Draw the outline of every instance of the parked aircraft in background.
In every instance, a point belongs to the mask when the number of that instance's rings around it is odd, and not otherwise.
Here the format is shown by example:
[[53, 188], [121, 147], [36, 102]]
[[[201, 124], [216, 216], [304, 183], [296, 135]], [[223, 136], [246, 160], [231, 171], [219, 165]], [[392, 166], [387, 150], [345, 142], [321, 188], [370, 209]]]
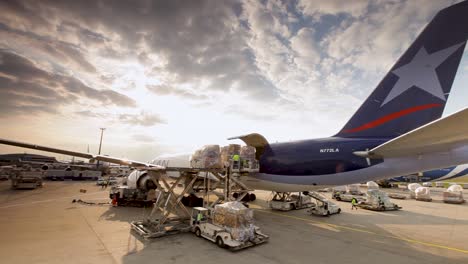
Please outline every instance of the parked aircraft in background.
[[[256, 133], [232, 138], [242, 140], [248, 145], [255, 147], [260, 166], [260, 172], [241, 178], [249, 188], [288, 192], [309, 190], [334, 185], [342, 185], [396, 177], [409, 174], [468, 163], [468, 107], [440, 120], [463, 54], [468, 35], [468, 2], [464, 1], [439, 12], [392, 68], [340, 132], [332, 137], [291, 142], [271, 144], [262, 136]], [[150, 170], [164, 170], [165, 166], [98, 155], [76, 152], [1, 139], [0, 143], [132, 166]]]
[[452, 180], [456, 181], [456, 178], [462, 177], [468, 175], [468, 164], [464, 164], [462, 165], [454, 166], [446, 168], [434, 170], [427, 171], [411, 175], [403, 176], [398, 177], [390, 179], [389, 181], [394, 182], [428, 182], [435, 181]]

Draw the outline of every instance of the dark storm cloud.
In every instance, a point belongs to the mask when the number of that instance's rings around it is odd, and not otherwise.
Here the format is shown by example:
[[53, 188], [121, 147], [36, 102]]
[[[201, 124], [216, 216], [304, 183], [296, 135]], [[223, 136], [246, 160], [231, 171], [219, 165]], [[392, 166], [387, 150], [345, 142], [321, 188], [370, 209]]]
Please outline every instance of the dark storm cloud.
[[11, 40], [26, 44], [29, 49], [36, 49], [57, 59], [61, 62], [69, 62], [79, 67], [83, 71], [92, 73], [96, 73], [96, 68], [90, 63], [87, 60], [83, 54], [82, 48], [74, 44], [62, 41], [46, 36], [42, 36], [30, 31], [23, 31], [19, 29], [15, 29], [5, 24], [0, 22], [0, 38]]
[[84, 84], [79, 80], [73, 77], [60, 75], [47, 72], [28, 59], [5, 50], [0, 50], [0, 103], [1, 113], [4, 115], [15, 113], [32, 114], [39, 112], [55, 113], [62, 106], [79, 103], [80, 98], [85, 98], [98, 102], [102, 105], [114, 105], [130, 107], [136, 107], [135, 100], [111, 90], [98, 90], [90, 87]]
[[[128, 50], [133, 52], [135, 58], [145, 65], [152, 63], [147, 54], [155, 53], [163, 57], [166, 63], [163, 70], [175, 76], [174, 81], [180, 84], [189, 83], [196, 87], [203, 83], [208, 83], [207, 89], [220, 90], [238, 89], [255, 96], [251, 98], [259, 100], [268, 100], [278, 97], [278, 91], [272, 83], [266, 82], [256, 65], [253, 54], [245, 51], [249, 49], [246, 43], [248, 37], [245, 29], [239, 21], [242, 5], [237, 1], [221, 1], [205, 0], [202, 1], [42, 1], [35, 16], [36, 23], [43, 23], [45, 27], [51, 27], [47, 14], [60, 22], [56, 34], [61, 31], [74, 32], [84, 43], [97, 44], [108, 42], [108, 35], [118, 35], [118, 47], [105, 46], [101, 48], [99, 54], [117, 58]], [[30, 14], [31, 3], [16, 4], [17, 8], [10, 8], [10, 11], [23, 20], [27, 20], [26, 16]], [[72, 49], [62, 53], [73, 54], [76, 50]], [[190, 93], [182, 96], [191, 97]], [[76, 58], [78, 63], [84, 64]], [[99, 28], [100, 32], [93, 30]]]
[[109, 41], [109, 39], [104, 36], [104, 35], [97, 32], [92, 31], [89, 29], [84, 28], [77, 24], [72, 22], [65, 21], [58, 25], [57, 28], [58, 33], [73, 33], [75, 34], [81, 39], [85, 42], [95, 44], [103, 44], [107, 41]]

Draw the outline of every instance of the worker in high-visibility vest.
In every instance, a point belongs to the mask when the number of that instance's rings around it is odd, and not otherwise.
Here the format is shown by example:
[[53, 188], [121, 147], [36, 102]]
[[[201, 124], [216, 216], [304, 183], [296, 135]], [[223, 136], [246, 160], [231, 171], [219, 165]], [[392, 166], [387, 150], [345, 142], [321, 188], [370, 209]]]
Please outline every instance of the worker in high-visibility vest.
[[358, 202], [356, 198], [354, 196], [351, 201], [352, 206], [352, 210], [355, 209], [357, 210], [358, 209], [357, 204], [358, 206]]
[[203, 215], [200, 211], [197, 215], [197, 221], [198, 225], [203, 218]]
[[240, 155], [236, 154], [235, 153], [232, 157], [233, 165], [233, 169], [239, 169], [240, 157]]

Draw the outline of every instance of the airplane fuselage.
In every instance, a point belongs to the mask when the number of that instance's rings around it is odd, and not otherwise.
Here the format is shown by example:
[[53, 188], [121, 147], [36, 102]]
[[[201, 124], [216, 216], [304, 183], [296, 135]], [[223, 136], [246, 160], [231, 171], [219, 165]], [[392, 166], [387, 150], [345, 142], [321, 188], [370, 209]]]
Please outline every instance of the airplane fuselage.
[[333, 137], [328, 138], [273, 144], [268, 146], [260, 159], [260, 172], [240, 179], [249, 187], [255, 189], [288, 192], [311, 190], [332, 186], [358, 183], [395, 177], [428, 170], [435, 169], [434, 164], [441, 168], [463, 163], [468, 157], [468, 146], [463, 145], [444, 152], [438, 152], [421, 156], [409, 156], [397, 158], [377, 159], [369, 159], [357, 156], [352, 152], [370, 149], [387, 141], [389, 139], [379, 138], [360, 139], [354, 138], [342, 138]]
[[301, 176], [302, 175], [320, 175], [333, 174], [342, 172], [359, 170], [382, 162], [383, 160], [377, 159], [370, 160], [353, 154], [353, 152], [371, 149], [389, 140], [390, 139], [364, 139], [329, 137], [331, 138], [325, 138], [272, 144], [266, 147], [265, 151], [260, 159], [260, 173]]

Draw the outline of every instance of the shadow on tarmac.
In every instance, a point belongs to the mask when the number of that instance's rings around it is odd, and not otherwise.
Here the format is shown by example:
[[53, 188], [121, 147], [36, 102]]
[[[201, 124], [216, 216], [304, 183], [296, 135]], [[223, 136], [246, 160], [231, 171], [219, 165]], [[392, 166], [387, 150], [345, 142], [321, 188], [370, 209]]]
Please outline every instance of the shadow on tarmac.
[[[265, 244], [233, 253], [228, 250], [218, 248], [215, 244], [207, 240], [195, 237], [191, 232], [148, 240], [143, 239], [137, 234], [130, 232], [129, 237], [129, 252], [122, 257], [122, 264], [138, 263], [154, 259], [167, 263], [305, 263], [309, 262], [320, 263], [377, 263], [381, 264], [390, 263], [465, 263], [468, 258], [468, 253], [456, 252], [441, 248], [436, 248], [425, 245], [412, 243], [399, 239], [394, 234], [378, 225], [385, 224], [417, 225], [423, 217], [426, 225], [468, 225], [468, 220], [458, 220], [442, 216], [423, 214], [404, 210], [399, 211], [377, 212], [369, 211], [365, 214], [356, 214], [347, 212], [329, 217], [310, 216], [304, 209], [285, 213], [272, 211], [268, 209], [256, 209], [255, 214], [256, 221], [264, 233], [270, 235], [270, 241]], [[130, 222], [136, 220], [129, 212], [140, 213], [144, 210], [140, 208], [111, 208], [101, 217], [106, 217], [110, 220]], [[349, 223], [350, 227], [356, 228], [352, 223], [361, 223], [360, 229], [372, 231], [367, 233], [340, 228], [333, 228], [333, 225], [349, 226], [342, 222]], [[139, 250], [130, 244], [138, 240], [143, 244], [143, 248]], [[259, 198], [254, 204], [266, 208], [266, 201]], [[343, 207], [350, 205], [349, 203], [337, 203]], [[281, 214], [289, 215], [293, 217], [286, 217]]]

